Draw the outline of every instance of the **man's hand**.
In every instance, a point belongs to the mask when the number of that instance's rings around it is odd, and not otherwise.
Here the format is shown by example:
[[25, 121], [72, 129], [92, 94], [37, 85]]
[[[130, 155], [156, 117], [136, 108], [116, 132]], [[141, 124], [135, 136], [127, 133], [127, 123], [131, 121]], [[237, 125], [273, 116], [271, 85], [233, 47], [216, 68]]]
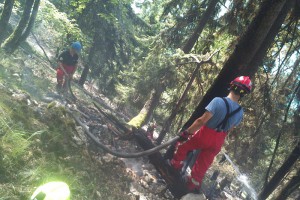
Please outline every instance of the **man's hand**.
[[182, 142], [188, 140], [188, 139], [191, 134], [186, 130], [184, 131], [183, 131], [180, 133], [179, 140], [180, 141]]

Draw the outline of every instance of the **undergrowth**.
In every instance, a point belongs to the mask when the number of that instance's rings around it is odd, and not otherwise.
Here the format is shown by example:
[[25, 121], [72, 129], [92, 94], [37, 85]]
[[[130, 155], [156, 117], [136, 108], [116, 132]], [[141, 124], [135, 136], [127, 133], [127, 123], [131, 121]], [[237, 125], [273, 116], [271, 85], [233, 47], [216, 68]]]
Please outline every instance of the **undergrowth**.
[[[49, 70], [44, 61], [43, 55], [39, 55], [30, 43], [23, 45], [12, 55], [7, 55], [0, 48], [0, 91], [1, 95], [0, 102], [0, 200], [22, 200], [28, 199], [37, 187], [50, 181], [62, 181], [67, 183], [70, 187], [72, 200], [113, 199], [129, 199], [128, 194], [130, 181], [126, 174], [124, 164], [115, 158], [109, 162], [104, 162], [95, 159], [95, 153], [90, 151], [86, 145], [80, 146], [73, 142], [72, 137], [76, 135], [75, 122], [68, 116], [63, 107], [54, 105], [48, 108], [39, 101], [42, 96], [54, 86], [53, 79], [55, 76], [55, 72]], [[48, 1], [44, 1], [41, 5], [40, 13], [36, 24], [45, 28], [34, 30], [41, 39], [51, 37], [50, 46], [54, 44], [58, 38], [63, 38], [61, 30], [55, 30], [55, 28], [47, 23], [55, 21], [61, 26], [62, 20], [48, 16], [58, 11]], [[30, 96], [31, 105], [26, 101], [17, 101], [12, 96], [16, 93], [20, 93]], [[65, 27], [77, 31], [66, 19], [63, 22]], [[39, 21], [42, 17], [44, 21]], [[44, 30], [47, 30], [45, 35]]]
[[[32, 108], [21, 103], [15, 102], [11, 99], [11, 94], [0, 88], [2, 96], [0, 100], [0, 183], [0, 200], [13, 200], [28, 199], [38, 185], [51, 181], [63, 181], [67, 183], [71, 189], [72, 199], [126, 199], [126, 195], [124, 191], [128, 190], [128, 178], [121, 163], [117, 160], [110, 163], [101, 163], [95, 162], [87, 148], [83, 147], [78, 147], [72, 140], [72, 136], [75, 131], [75, 123], [66, 113], [63, 107], [55, 106], [44, 110], [44, 116], [38, 119], [32, 120], [36, 115]], [[28, 114], [31, 118], [25, 118]]]

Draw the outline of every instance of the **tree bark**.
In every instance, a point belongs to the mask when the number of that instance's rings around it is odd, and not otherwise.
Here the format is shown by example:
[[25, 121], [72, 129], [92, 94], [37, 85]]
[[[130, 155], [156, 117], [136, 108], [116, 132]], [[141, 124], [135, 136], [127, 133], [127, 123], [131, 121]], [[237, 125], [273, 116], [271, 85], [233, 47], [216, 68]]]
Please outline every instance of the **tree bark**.
[[299, 80], [297, 87], [296, 87], [288, 104], [286, 109], [284, 118], [282, 122], [283, 125], [279, 131], [277, 136], [275, 145], [272, 157], [268, 168], [265, 177], [265, 182], [264, 186], [266, 186], [268, 181], [269, 175], [270, 172], [278, 149], [281, 137], [283, 133], [284, 128], [285, 130], [284, 124], [286, 123], [287, 119], [287, 118], [291, 104], [293, 101], [295, 96], [298, 92], [300, 87], [300, 82]]
[[2, 46], [7, 53], [12, 53], [16, 46], [17, 41], [18, 41], [27, 25], [30, 17], [31, 11], [32, 6], [34, 2], [33, 0], [26, 0], [23, 13], [21, 18], [16, 28], [12, 34], [6, 39], [2, 45]]
[[182, 49], [184, 53], [188, 53], [190, 52], [197, 41], [204, 28], [211, 16], [219, 0], [211, 0], [206, 10], [203, 14], [199, 21], [198, 22], [196, 27], [193, 33], [188, 39], [182, 48]]
[[40, 3], [40, 0], [35, 0], [34, 3], [30, 18], [28, 24], [28, 25], [23, 33], [16, 42], [15, 46], [14, 47], [16, 48], [12, 49], [12, 52], [15, 51], [15, 50], [20, 44], [26, 40], [30, 33], [34, 25], [37, 15]]
[[142, 109], [137, 116], [136, 116], [129, 121], [128, 124], [137, 128], [139, 128], [148, 123], [152, 115], [154, 110], [158, 104], [161, 95], [164, 90], [163, 86], [157, 86], [154, 90], [153, 88], [150, 94], [150, 98], [147, 100]]
[[[181, 176], [178, 171], [166, 164], [165, 160], [159, 152], [150, 155], [149, 158], [150, 162], [154, 165], [156, 169], [160, 174], [167, 184], [169, 189], [176, 199], [180, 198], [188, 192], [186, 185], [182, 180]], [[155, 147], [152, 143], [147, 137], [145, 133], [144, 132], [143, 134], [141, 130], [137, 130], [134, 134], [135, 138], [143, 149], [147, 150], [152, 148]]]
[[[259, 196], [259, 199], [266, 199], [276, 188], [280, 182], [300, 156], [300, 143], [299, 141], [297, 145], [293, 150], [288, 158], [279, 169], [268, 183], [265, 184], [264, 187]], [[299, 177], [299, 170], [298, 173], [297, 177], [293, 177], [293, 178], [283, 190], [277, 198], [277, 200], [282, 199], [287, 199], [285, 198], [280, 198], [286, 196], [287, 196], [293, 192], [295, 186], [299, 187], [300, 182]], [[291, 103], [293, 100], [295, 96], [299, 101], [300, 97], [298, 96], [300, 93], [300, 82], [298, 82], [298, 84], [293, 94], [291, 99], [288, 104], [283, 122], [285, 122], [287, 119], [288, 114]], [[266, 174], [266, 180], [267, 178], [274, 158], [274, 154], [276, 153], [279, 141], [281, 134], [281, 130], [276, 140], [276, 144], [273, 155], [270, 165]], [[300, 106], [298, 105], [297, 110], [295, 111], [295, 115], [299, 110]], [[295, 122], [295, 126], [297, 124], [296, 120]], [[297, 134], [299, 130], [296, 130]]]
[[288, 0], [290, 1], [286, 1], [285, 5], [283, 7], [274, 23], [271, 27], [266, 37], [261, 45], [255, 55], [251, 60], [251, 62], [247, 65], [252, 67], [250, 67], [245, 68], [242, 72], [242, 74], [246, 74], [251, 77], [253, 77], [258, 69], [259, 65], [262, 65], [262, 61], [268, 50], [272, 44], [282, 25], [289, 11], [293, 8], [295, 4], [295, 0]]
[[0, 23], [0, 45], [4, 39], [7, 29], [9, 20], [12, 12], [13, 7], [15, 0], [6, 0], [4, 6], [1, 16]]
[[291, 178], [291, 179], [287, 184], [281, 191], [279, 195], [277, 196], [275, 200], [278, 200], [287, 199], [289, 196], [291, 194], [297, 189], [300, 187], [300, 169], [298, 169], [297, 174]]
[[[281, 88], [281, 90], [285, 90], [288, 83], [296, 79], [293, 77], [297, 76], [298, 70], [299, 70], [300, 62], [300, 57], [298, 57], [294, 63], [293, 65], [293, 69], [289, 76], [286, 79], [284, 83]], [[299, 99], [300, 101], [300, 98]]]
[[284, 177], [289, 171], [298, 159], [299, 159], [300, 155], [300, 142], [298, 142], [298, 143], [294, 149], [286, 160], [274, 175], [268, 183], [263, 189], [259, 195], [258, 199], [260, 200], [264, 200], [268, 198], [268, 197], [276, 188]]
[[[94, 40], [91, 48], [90, 49], [88, 57], [88, 60], [85, 66], [84, 67], [83, 71], [80, 78], [79, 83], [80, 86], [83, 86], [87, 78], [89, 71], [91, 65], [93, 65], [93, 62], [92, 61], [95, 54], [96, 44], [95, 45], [95, 40]], [[96, 37], [95, 35], [94, 39]]]
[[[206, 94], [198, 105], [193, 114], [185, 124], [183, 128], [184, 129], [188, 128], [191, 124], [205, 112], [205, 108], [212, 99], [217, 96], [221, 97], [227, 95], [227, 89], [230, 82], [235, 78], [240, 75], [250, 75], [255, 74], [258, 67], [253, 65], [252, 66], [248, 65], [253, 62], [255, 64], [260, 63], [259, 60], [263, 59], [263, 55], [257, 56], [258, 51], [260, 50], [268, 35], [269, 35], [273, 25], [274, 25], [286, 2], [286, 0], [266, 0], [262, 5], [260, 9], [250, 25], [247, 30], [240, 39], [234, 51], [228, 59], [211, 87], [209, 89]], [[256, 58], [256, 62], [251, 61]]]
[[[89, 62], [85, 65], [80, 78], [78, 84], [81, 86], [83, 86], [87, 78], [89, 72], [90, 66], [89, 68], [90, 62]], [[90, 58], [90, 53], [89, 56]]]
[[294, 135], [299, 136], [300, 134], [300, 102], [299, 104], [300, 100], [300, 89], [299, 89], [296, 95], [296, 98], [298, 102], [298, 105], [296, 110], [294, 114]]

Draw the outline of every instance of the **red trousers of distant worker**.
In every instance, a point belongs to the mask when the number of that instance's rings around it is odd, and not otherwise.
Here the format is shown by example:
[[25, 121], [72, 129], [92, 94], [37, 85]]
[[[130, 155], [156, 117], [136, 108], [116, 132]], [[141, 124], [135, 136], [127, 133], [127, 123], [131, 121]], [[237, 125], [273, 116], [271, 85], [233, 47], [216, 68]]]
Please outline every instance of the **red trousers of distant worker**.
[[[63, 70], [62, 71], [61, 67], [58, 67], [57, 70], [57, 83], [62, 86], [64, 83], [64, 78], [65, 74]], [[63, 67], [66, 72], [69, 75], [67, 76], [72, 76], [73, 72], [74, 74], [75, 68], [74, 66], [70, 66], [66, 65], [63, 64]]]
[[176, 149], [172, 161], [173, 166], [178, 169], [182, 166], [181, 161], [185, 160], [188, 152], [197, 149], [201, 150], [191, 172], [191, 177], [194, 183], [194, 187], [189, 187], [190, 190], [195, 188], [199, 189], [203, 178], [206, 172], [212, 163], [215, 156], [219, 153], [224, 142], [226, 136], [226, 132], [218, 132], [203, 125], [198, 131], [185, 142], [178, 142], [176, 145]]

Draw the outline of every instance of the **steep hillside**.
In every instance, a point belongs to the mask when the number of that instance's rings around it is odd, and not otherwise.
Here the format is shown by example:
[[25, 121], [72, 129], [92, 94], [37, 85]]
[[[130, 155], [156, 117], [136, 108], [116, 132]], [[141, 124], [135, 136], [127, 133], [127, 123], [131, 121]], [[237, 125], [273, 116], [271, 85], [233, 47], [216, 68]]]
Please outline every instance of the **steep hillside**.
[[[55, 72], [47, 61], [35, 38], [31, 35], [26, 42], [12, 55], [7, 55], [0, 50], [0, 90], [1, 94], [0, 103], [0, 199], [15, 200], [28, 199], [38, 186], [49, 181], [64, 181], [69, 185], [73, 199], [130, 199], [129, 187], [131, 180], [127, 175], [125, 165], [121, 160], [110, 157], [106, 157], [104, 152], [100, 159], [95, 160], [95, 156], [85, 144], [74, 139], [80, 131], [71, 117], [64, 111], [63, 102], [54, 98], [47, 97], [47, 93], [54, 94], [55, 82]], [[58, 42], [62, 40], [66, 30], [79, 31], [67, 19], [63, 13], [59, 13], [52, 4], [47, 1], [43, 1], [41, 7], [35, 29], [34, 31], [40, 44], [44, 47], [48, 56], [53, 59]], [[15, 25], [18, 18], [14, 13], [11, 25]]]
[[47, 108], [48, 105], [36, 103], [29, 95], [13, 90], [7, 91], [7, 88], [2, 85], [0, 107], [1, 139], [0, 146], [1, 152], [0, 157], [1, 175], [0, 182], [1, 186], [0, 193], [1, 199], [27, 199], [38, 185], [51, 181], [65, 181], [70, 187], [73, 199], [129, 199], [128, 192], [130, 179], [126, 176], [125, 167], [122, 161], [113, 158], [97, 162], [93, 158], [86, 146], [76, 144], [72, 138], [76, 132], [76, 127], [74, 121], [66, 115], [62, 106]]

